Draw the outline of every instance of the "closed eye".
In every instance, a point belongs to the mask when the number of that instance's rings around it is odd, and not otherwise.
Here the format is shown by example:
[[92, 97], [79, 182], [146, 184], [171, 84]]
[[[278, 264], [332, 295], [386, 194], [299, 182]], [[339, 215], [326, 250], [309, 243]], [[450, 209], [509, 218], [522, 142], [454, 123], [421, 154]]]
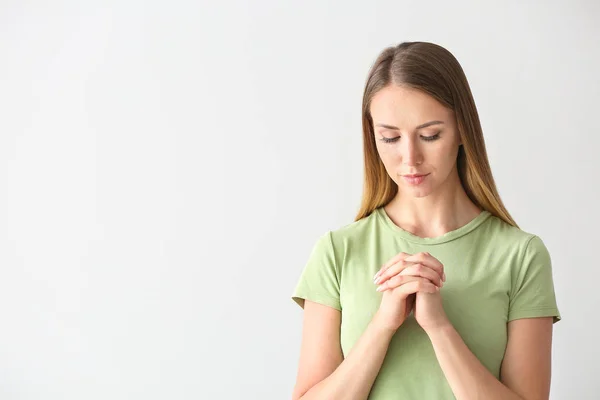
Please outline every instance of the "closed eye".
[[[439, 132], [432, 136], [420, 136], [423, 141], [434, 141], [440, 138], [440, 132]], [[392, 138], [390, 138], [382, 137], [380, 140], [385, 143], [393, 143], [399, 140], [400, 136]]]

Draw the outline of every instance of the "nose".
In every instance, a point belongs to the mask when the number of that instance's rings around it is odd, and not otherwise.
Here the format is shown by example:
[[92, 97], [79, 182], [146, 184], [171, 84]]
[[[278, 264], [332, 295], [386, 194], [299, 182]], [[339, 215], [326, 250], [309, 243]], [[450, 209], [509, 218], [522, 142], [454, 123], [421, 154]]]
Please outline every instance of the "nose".
[[403, 148], [401, 149], [402, 153], [402, 163], [408, 166], [415, 166], [421, 164], [423, 161], [423, 155], [420, 149], [419, 145], [415, 139], [407, 138], [404, 142]]

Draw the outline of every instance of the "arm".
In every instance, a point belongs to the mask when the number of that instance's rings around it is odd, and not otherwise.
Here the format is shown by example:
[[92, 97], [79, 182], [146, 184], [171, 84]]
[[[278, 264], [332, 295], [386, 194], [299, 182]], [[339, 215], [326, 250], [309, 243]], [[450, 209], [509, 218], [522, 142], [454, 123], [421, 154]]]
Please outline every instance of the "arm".
[[374, 381], [379, 371], [388, 348], [389, 343], [395, 331], [384, 327], [379, 321], [380, 317], [377, 312], [364, 332], [344, 360], [340, 343], [340, 334], [341, 312], [333, 308], [306, 300], [304, 306], [302, 341], [297, 379], [293, 394], [293, 400], [328, 399], [332, 400], [345, 399], [367, 399]]
[[480, 399], [493, 400], [536, 400], [549, 398], [552, 330], [552, 317], [524, 318], [508, 322], [508, 343], [501, 369], [501, 381], [497, 380], [494, 375], [486, 369], [469, 349], [451, 324], [428, 333], [441, 367], [457, 399], [462, 400]]

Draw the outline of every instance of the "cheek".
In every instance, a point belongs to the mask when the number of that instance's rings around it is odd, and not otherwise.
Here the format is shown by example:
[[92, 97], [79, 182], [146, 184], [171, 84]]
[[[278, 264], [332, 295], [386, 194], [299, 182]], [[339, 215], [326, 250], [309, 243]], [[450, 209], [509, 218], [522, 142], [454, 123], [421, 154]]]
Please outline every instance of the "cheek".
[[437, 173], [438, 177], [442, 179], [449, 174], [456, 164], [457, 156], [457, 152], [453, 151], [453, 149], [444, 149], [443, 151], [441, 150], [435, 154], [430, 158], [433, 168]]
[[433, 163], [440, 164], [444, 164], [451, 163], [456, 160], [458, 152], [458, 147], [452, 144], [446, 143], [437, 146], [431, 146], [426, 153], [426, 157]]
[[394, 177], [396, 173], [398, 161], [397, 160], [396, 155], [384, 149], [380, 149], [382, 150], [378, 150], [379, 157], [387, 173], [392, 177]]
[[384, 146], [379, 148], [378, 149], [378, 153], [381, 160], [385, 167], [388, 169], [398, 163], [398, 155], [397, 151], [394, 151], [393, 146]]

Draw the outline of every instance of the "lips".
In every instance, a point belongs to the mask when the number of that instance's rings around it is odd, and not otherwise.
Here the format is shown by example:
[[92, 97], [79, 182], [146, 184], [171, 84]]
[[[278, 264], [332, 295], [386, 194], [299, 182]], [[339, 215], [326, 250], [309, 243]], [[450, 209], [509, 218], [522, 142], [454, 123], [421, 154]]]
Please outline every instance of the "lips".
[[403, 178], [405, 182], [411, 185], [416, 185], [414, 186], [421, 184], [429, 174], [420, 174], [422, 175], [416, 174], [412, 174], [414, 175], [403, 175]]

